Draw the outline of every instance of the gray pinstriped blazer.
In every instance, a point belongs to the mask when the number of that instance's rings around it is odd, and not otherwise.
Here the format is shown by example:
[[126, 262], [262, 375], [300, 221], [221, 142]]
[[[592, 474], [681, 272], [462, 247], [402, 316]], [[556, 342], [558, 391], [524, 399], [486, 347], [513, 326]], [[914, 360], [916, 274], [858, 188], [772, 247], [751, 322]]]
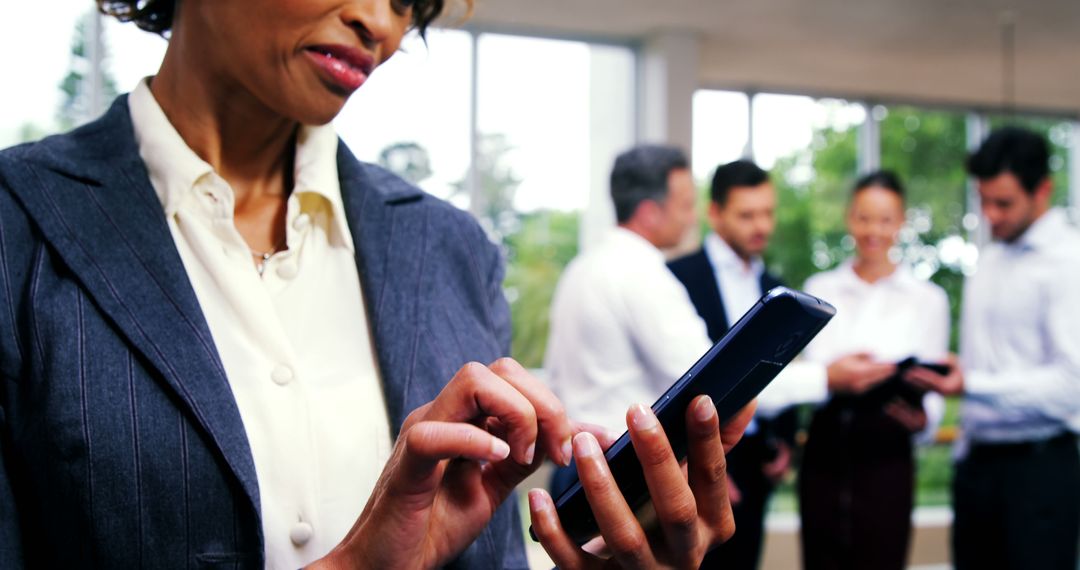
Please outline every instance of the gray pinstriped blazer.
[[[73, 132], [0, 152], [0, 567], [263, 567], [258, 485], [245, 431], [212, 338], [137, 150], [125, 97], [120, 96], [103, 118]], [[427, 195], [381, 169], [358, 162], [341, 143], [338, 162], [346, 215], [353, 235], [392, 426], [399, 426], [409, 411], [431, 400], [460, 366], [471, 359], [488, 363], [509, 350], [509, 313], [501, 292], [502, 264], [499, 253], [468, 215]], [[502, 506], [490, 525], [454, 566], [474, 568], [526, 567], [516, 506], [512, 499]]]

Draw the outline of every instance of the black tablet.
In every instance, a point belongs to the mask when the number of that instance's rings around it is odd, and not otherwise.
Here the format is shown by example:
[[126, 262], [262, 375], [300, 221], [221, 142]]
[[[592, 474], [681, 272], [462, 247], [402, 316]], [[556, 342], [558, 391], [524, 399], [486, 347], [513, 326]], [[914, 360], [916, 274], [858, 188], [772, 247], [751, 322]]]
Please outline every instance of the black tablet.
[[[687, 454], [686, 409], [695, 397], [707, 393], [714, 402], [721, 422], [730, 418], [757, 396], [827, 323], [835, 313], [835, 308], [821, 299], [783, 287], [777, 287], [767, 293], [704, 355], [651, 406], [665, 431], [675, 454], [681, 461]], [[625, 433], [604, 453], [612, 474], [628, 504], [635, 511], [649, 500], [649, 495], [643, 471], [634, 452], [629, 434]], [[576, 481], [556, 499], [556, 508], [563, 527], [570, 537], [581, 545], [600, 533], [580, 481]]]

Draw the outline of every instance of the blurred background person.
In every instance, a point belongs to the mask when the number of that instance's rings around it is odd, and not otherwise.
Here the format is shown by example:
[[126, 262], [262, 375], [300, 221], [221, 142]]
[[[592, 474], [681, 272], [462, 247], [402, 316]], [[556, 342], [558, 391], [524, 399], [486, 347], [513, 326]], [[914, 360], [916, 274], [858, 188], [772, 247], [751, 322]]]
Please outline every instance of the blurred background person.
[[[674, 146], [640, 145], [617, 156], [610, 177], [610, 189], [618, 224], [594, 247], [573, 260], [561, 277], [554, 295], [545, 365], [551, 386], [575, 419], [595, 423], [618, 433], [624, 431], [626, 410], [632, 403], [652, 403], [710, 347], [703, 321], [696, 315], [684, 289], [666, 267], [662, 249], [677, 246], [696, 221], [695, 190], [686, 155]], [[566, 476], [572, 480], [573, 467]]]
[[994, 131], [968, 160], [968, 170], [976, 179], [982, 210], [995, 241], [982, 250], [976, 272], [965, 283], [961, 328], [962, 337], [960, 362], [944, 377], [927, 370], [912, 370], [907, 377], [919, 385], [947, 394], [962, 394], [961, 429], [953, 486], [954, 511], [953, 554], [957, 569], [1002, 568], [1077, 569], [1080, 531], [1080, 460], [1076, 435], [1080, 430], [1080, 231], [1070, 224], [1063, 210], [1051, 207], [1053, 185], [1049, 168], [1050, 153], [1045, 138], [1025, 129], [1007, 127]]
[[833, 392], [827, 403], [813, 414], [798, 484], [803, 560], [809, 570], [851, 568], [900, 569], [906, 567], [914, 493], [913, 435], [924, 430], [931, 436], [943, 413], [944, 401], [938, 394], [923, 394], [899, 381], [896, 363], [913, 355], [922, 361], [939, 362], [947, 357], [949, 334], [949, 308], [946, 294], [939, 286], [915, 278], [906, 267], [898, 264], [890, 254], [905, 219], [904, 191], [898, 178], [887, 170], [865, 175], [855, 186], [847, 214], [847, 227], [855, 245], [855, 257], [832, 270], [810, 277], [805, 286], [806, 291], [829, 301], [837, 308], [837, 316], [805, 350], [806, 358], [826, 364]]
[[[708, 219], [711, 230], [705, 237], [701, 249], [669, 263], [670, 270], [686, 288], [695, 309], [705, 322], [711, 342], [718, 341], [765, 292], [782, 284], [781, 280], [767, 271], [761, 257], [775, 228], [776, 194], [767, 172], [749, 160], [739, 160], [717, 167], [711, 182]], [[706, 560], [707, 566], [751, 570], [758, 567], [763, 542], [764, 520], [769, 498], [776, 484], [789, 470], [797, 423], [792, 403], [823, 400], [827, 392], [824, 367], [792, 363], [761, 395], [757, 414], [739, 445], [728, 456], [729, 490], [737, 523], [736, 535], [709, 554]]]

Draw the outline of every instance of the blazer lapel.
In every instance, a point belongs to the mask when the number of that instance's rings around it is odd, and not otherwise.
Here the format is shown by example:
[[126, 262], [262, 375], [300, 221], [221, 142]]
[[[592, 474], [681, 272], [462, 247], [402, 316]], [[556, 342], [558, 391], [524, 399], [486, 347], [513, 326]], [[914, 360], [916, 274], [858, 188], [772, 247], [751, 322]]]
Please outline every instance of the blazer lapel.
[[714, 269], [704, 249], [701, 249], [697, 254], [699, 289], [701, 293], [700, 301], [702, 306], [701, 313], [709, 329], [711, 340], [715, 342], [726, 333], [728, 328], [726, 312]]
[[407, 204], [423, 198], [420, 191], [381, 169], [363, 165], [352, 155], [343, 142], [339, 141], [338, 164], [345, 214], [354, 240], [358, 268], [382, 378], [389, 417], [394, 435], [410, 411], [432, 399], [437, 394], [425, 392], [426, 384], [413, 382], [421, 326], [418, 288], [421, 284], [427, 228], [426, 208], [408, 208]]
[[103, 118], [53, 142], [44, 161], [26, 164], [27, 180], [37, 180], [38, 188], [12, 188], [37, 223], [45, 239], [124, 337], [159, 373], [164, 382], [199, 425], [205, 429], [240, 482], [257, 513], [260, 507], [254, 464], [238, 408], [207, 325], [168, 228], [162, 208], [138, 153], [125, 96], [119, 98]]

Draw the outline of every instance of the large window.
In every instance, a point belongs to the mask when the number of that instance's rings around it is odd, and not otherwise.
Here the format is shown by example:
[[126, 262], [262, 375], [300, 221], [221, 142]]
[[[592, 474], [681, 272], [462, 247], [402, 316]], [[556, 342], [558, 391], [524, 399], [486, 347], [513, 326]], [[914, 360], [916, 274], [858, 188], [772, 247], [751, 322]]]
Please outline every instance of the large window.
[[792, 285], [799, 286], [813, 273], [833, 266], [850, 255], [852, 245], [845, 240], [844, 213], [851, 184], [857, 174], [859, 129], [867, 116], [862, 105], [838, 99], [815, 100], [807, 97], [761, 94], [754, 100], [755, 156], [762, 167], [770, 170], [778, 195], [777, 228], [766, 255], [768, 266]]
[[[493, 236], [504, 243], [509, 263], [505, 287], [514, 320], [512, 355], [528, 367], [541, 367], [547, 340], [550, 302], [559, 276], [567, 263], [576, 255], [585, 219], [593, 230], [603, 225], [612, 208], [607, 200], [607, 175], [614, 155], [632, 144], [634, 135], [634, 53], [629, 48], [568, 41], [488, 34], [478, 36], [477, 104], [477, 143], [472, 195], [483, 202], [472, 207]], [[551, 75], [552, 62], [558, 62], [558, 76]]]
[[[513, 321], [512, 355], [528, 367], [541, 367], [548, 333], [548, 313], [553, 289], [565, 265], [576, 255], [583, 228], [580, 219], [589, 219], [591, 228], [604, 225], [602, 217], [589, 214], [611, 210], [606, 200], [606, 177], [613, 155], [632, 143], [634, 135], [634, 52], [626, 47], [486, 33], [433, 30], [425, 43], [413, 35], [406, 40], [404, 50], [379, 69], [352, 99], [335, 123], [343, 138], [360, 159], [380, 163], [431, 192], [474, 214], [493, 240], [503, 245], [508, 262], [505, 291], [511, 306]], [[557, 79], [550, 72], [553, 61], [559, 62]]]
[[335, 120], [335, 127], [352, 152], [361, 160], [382, 164], [433, 194], [468, 208], [469, 197], [465, 182], [469, 171], [470, 153], [472, 38], [467, 32], [430, 29], [426, 42], [413, 33], [407, 36], [400, 51], [374, 72], [368, 82], [352, 96], [342, 112]]
[[707, 186], [716, 167], [740, 158], [747, 153], [750, 131], [750, 99], [748, 95], [740, 92], [709, 90], [699, 90], [693, 95], [693, 117], [692, 166], [694, 178], [700, 183]]

